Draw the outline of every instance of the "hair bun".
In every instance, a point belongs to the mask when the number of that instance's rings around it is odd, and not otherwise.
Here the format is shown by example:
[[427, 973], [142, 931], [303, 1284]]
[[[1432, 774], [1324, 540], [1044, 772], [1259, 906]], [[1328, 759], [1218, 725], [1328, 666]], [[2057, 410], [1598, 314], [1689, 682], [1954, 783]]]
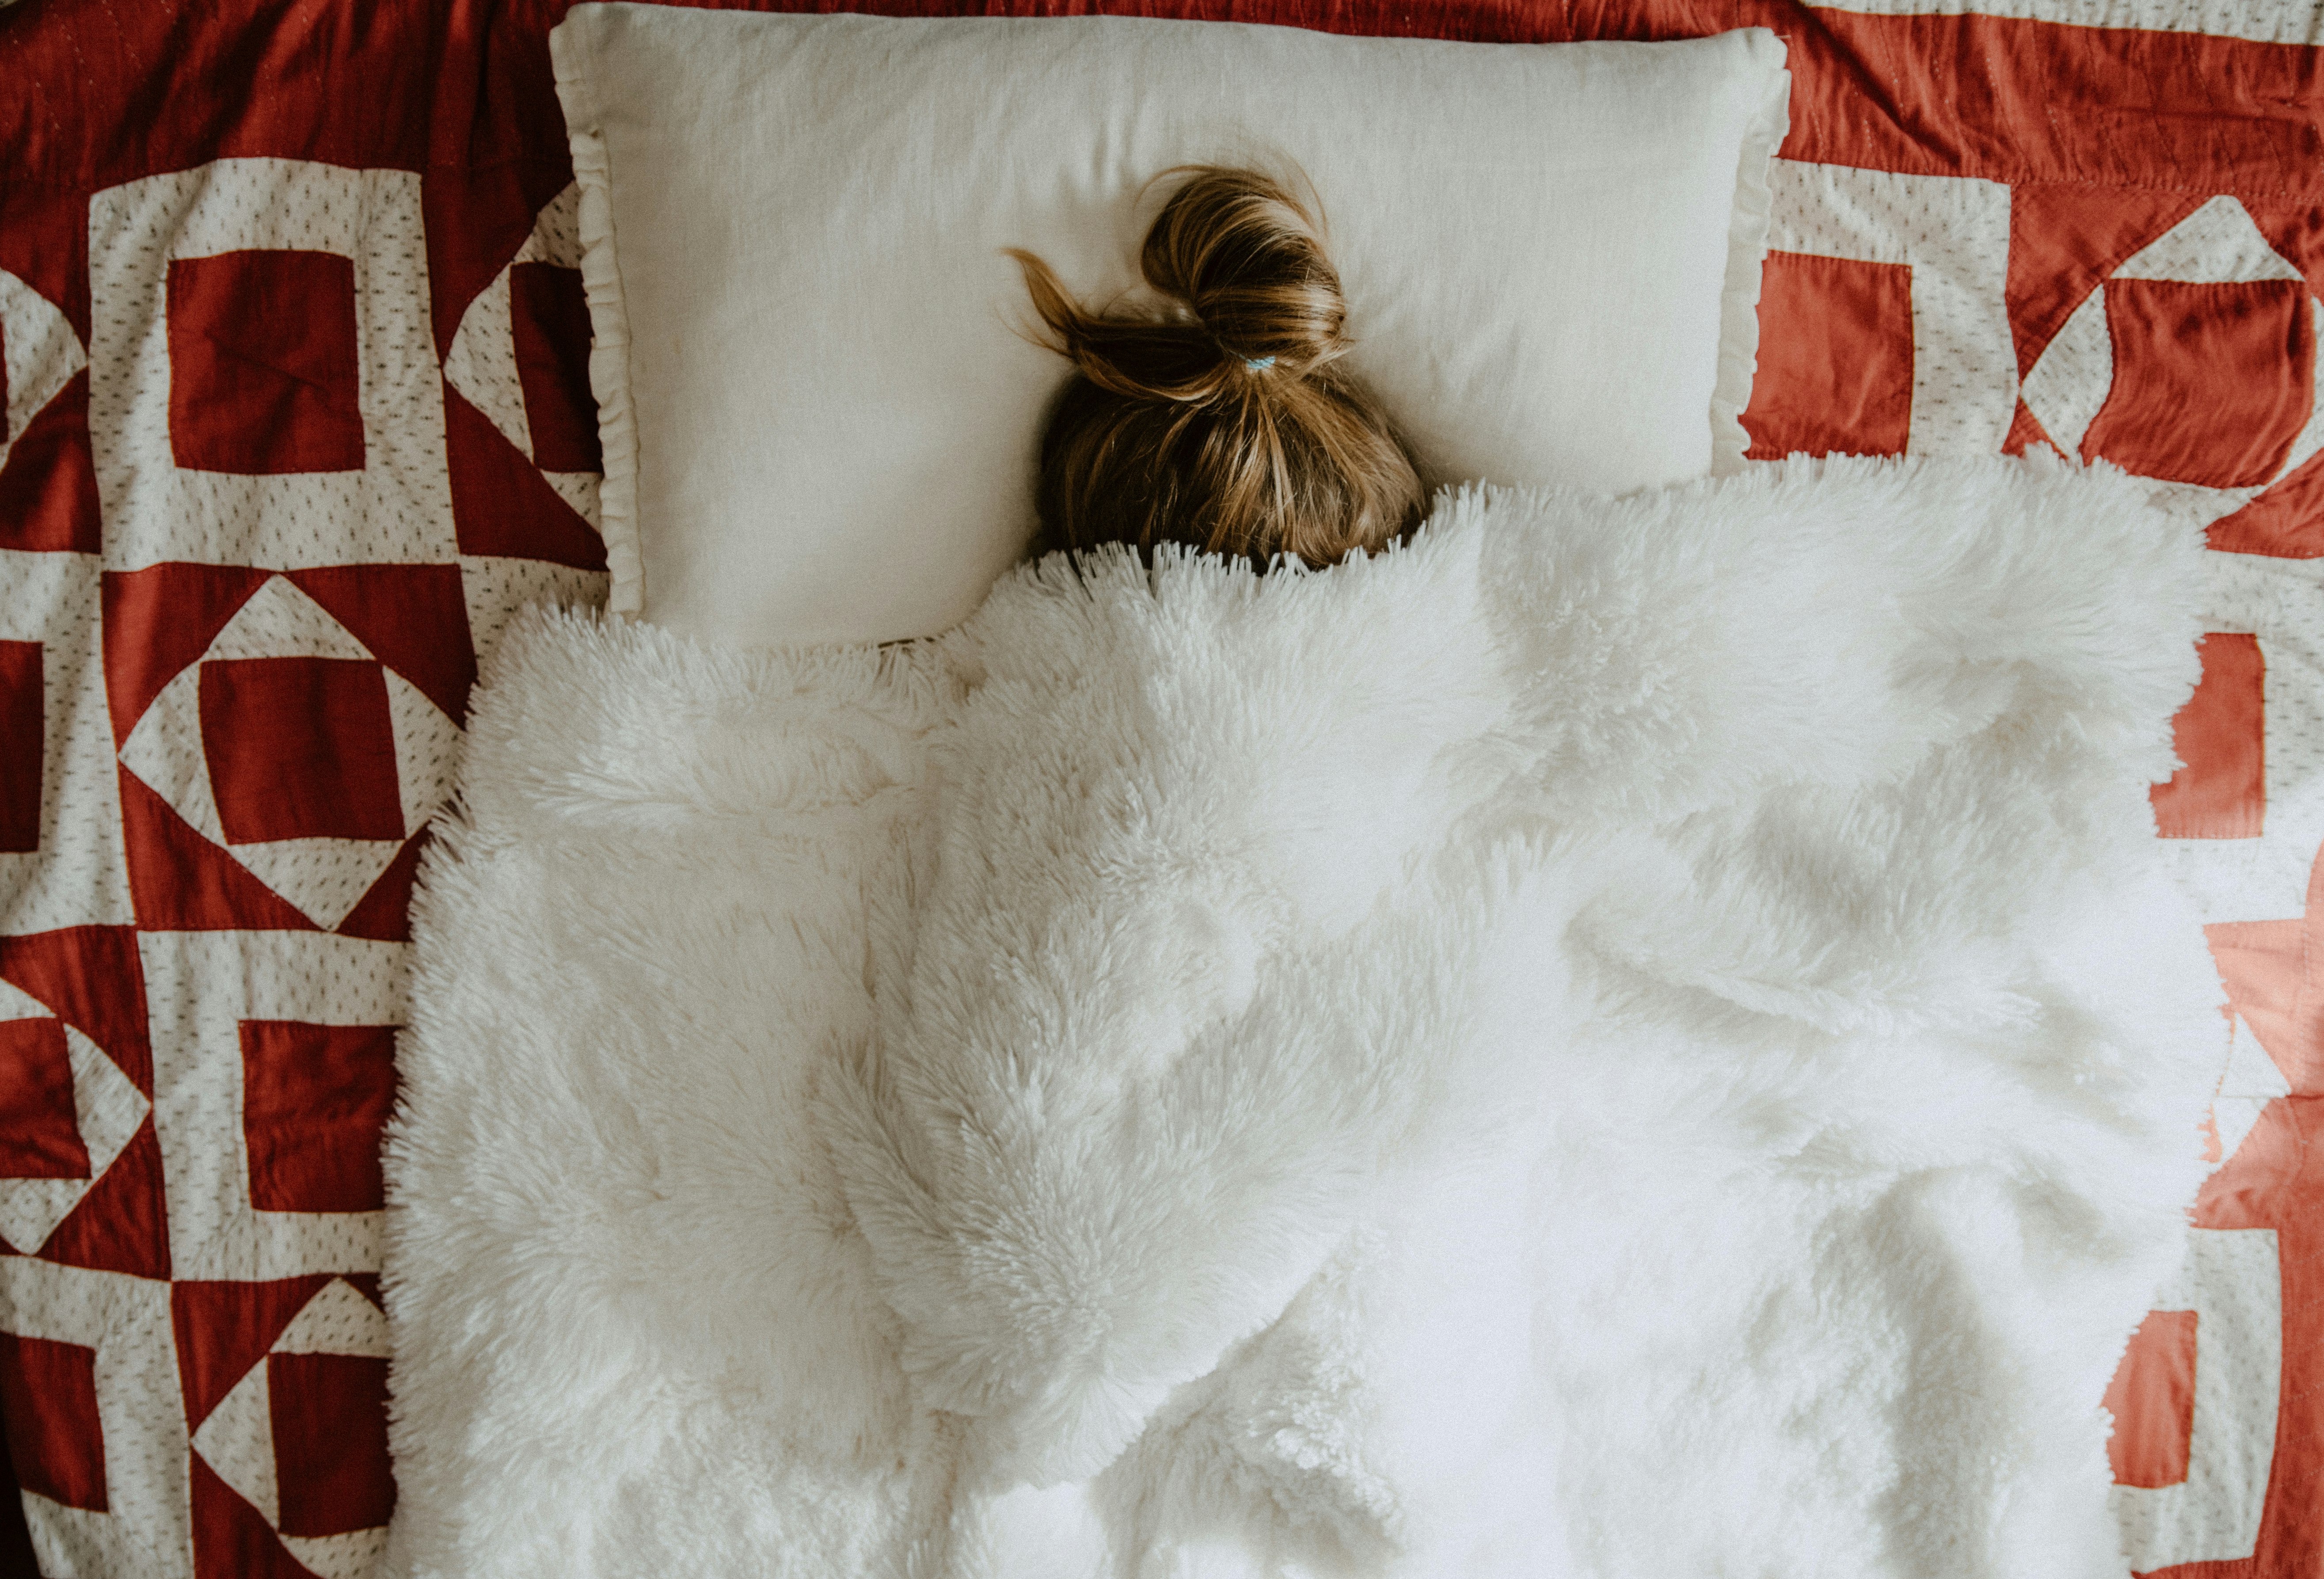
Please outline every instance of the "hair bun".
[[1339, 359], [1349, 349], [1340, 284], [1323, 251], [1318, 222], [1272, 178], [1249, 170], [1183, 166], [1164, 175], [1191, 174], [1158, 213], [1143, 246], [1141, 271], [1167, 309], [1095, 314], [1077, 303], [1038, 256], [1010, 247], [1047, 334], [1028, 337], [1069, 358], [1075, 368], [1044, 428], [1036, 503], [1047, 548], [1186, 541], [1210, 552], [1247, 555], [1262, 567], [1286, 554], [1315, 566], [1384, 546], [1418, 520], [1426, 494], [1413, 458], [1379, 402]]
[[1323, 250], [1315, 218], [1276, 180], [1254, 171], [1201, 167], [1167, 201], [1149, 231], [1141, 256], [1143, 276], [1156, 291], [1183, 305], [1236, 370], [1297, 374], [1334, 359], [1350, 348], [1343, 333], [1346, 311], [1339, 280]]

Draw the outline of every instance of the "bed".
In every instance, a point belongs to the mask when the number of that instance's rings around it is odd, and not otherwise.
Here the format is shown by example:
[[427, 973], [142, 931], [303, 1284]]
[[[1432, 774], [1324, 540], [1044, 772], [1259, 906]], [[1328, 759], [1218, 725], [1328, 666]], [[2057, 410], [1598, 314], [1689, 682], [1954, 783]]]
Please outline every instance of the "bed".
[[[411, 882], [482, 655], [529, 600], [600, 601], [606, 586], [568, 156], [544, 42], [562, 6], [234, 5], [185, 12], [22, 0], [0, 14], [0, 1414], [24, 1513], [16, 1559], [51, 1574], [366, 1574], [378, 1565], [391, 1507], [377, 1137], [391, 1108]], [[2139, 1573], [2273, 1576], [2311, 1572], [2324, 1552], [2323, 1166], [2309, 1150], [2324, 1059], [2309, 964], [2310, 876], [2324, 834], [2323, 419], [2315, 398], [2324, 258], [2324, 13], [2252, 0], [2001, 0], [1987, 13], [1909, 0], [1862, 8], [1645, 1], [1627, 5], [1150, 7], [1158, 14], [1495, 41], [1674, 37], [1764, 24], [1785, 39], [1794, 88], [1762, 300], [1753, 453], [1989, 454], [2047, 443], [2119, 463], [2209, 535], [2202, 683], [2176, 727], [2182, 771], [2153, 797], [2158, 832], [2200, 903], [2235, 1016], [2235, 1051], [2212, 1108], [2218, 1155], [2186, 1268], [2135, 1337], [2110, 1393], [2118, 1511]]]

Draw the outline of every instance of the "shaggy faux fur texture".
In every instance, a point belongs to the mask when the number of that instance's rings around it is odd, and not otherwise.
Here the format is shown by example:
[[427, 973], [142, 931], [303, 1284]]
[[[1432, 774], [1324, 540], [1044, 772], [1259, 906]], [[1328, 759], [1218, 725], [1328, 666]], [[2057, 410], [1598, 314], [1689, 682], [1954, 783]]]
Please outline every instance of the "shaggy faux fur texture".
[[2160, 870], [2145, 788], [2172, 771], [2169, 721], [2193, 685], [2200, 545], [2116, 472], [1999, 461], [1804, 463], [1627, 499], [1468, 490], [1395, 552], [1316, 573], [1110, 552], [1016, 572], [960, 632], [895, 648], [714, 653], [649, 629], [543, 612], [513, 631], [475, 701], [460, 798], [424, 866], [401, 1106], [389, 1140], [396, 1572], [417, 1576], [761, 1574], [1185, 1579], [1298, 1574], [2076, 1578], [2122, 1574], [2098, 1400], [2129, 1333], [2179, 1258], [2226, 1027], [2200, 926]]

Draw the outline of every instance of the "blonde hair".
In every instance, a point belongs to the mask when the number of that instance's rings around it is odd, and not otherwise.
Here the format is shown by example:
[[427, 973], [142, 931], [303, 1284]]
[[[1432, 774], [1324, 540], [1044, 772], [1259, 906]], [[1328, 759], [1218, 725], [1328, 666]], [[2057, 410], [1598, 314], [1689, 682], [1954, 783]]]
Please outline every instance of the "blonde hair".
[[1036, 503], [1042, 529], [1036, 553], [1118, 540], [1142, 548], [1174, 540], [1266, 564], [1284, 553], [1317, 567], [1383, 547], [1417, 522], [1425, 496], [1414, 460], [1374, 395], [1339, 363], [1351, 348], [1339, 280], [1325, 255], [1315, 219], [1273, 179], [1254, 171], [1196, 165], [1164, 173], [1191, 175], [1159, 212], [1141, 250], [1141, 272], [1164, 302], [1159, 314], [1098, 316], [1074, 302], [1038, 256], [1010, 248], [1047, 335], [1039, 341], [1072, 360], [1076, 374], [1056, 403], [1043, 437]]

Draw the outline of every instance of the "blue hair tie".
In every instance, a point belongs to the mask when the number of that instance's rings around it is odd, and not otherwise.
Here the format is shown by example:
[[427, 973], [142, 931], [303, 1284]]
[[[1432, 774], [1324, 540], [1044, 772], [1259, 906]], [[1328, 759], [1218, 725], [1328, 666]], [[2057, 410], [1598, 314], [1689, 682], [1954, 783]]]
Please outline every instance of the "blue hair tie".
[[1247, 358], [1244, 363], [1245, 369], [1255, 372], [1264, 371], [1273, 366], [1277, 359], [1273, 355], [1263, 357], [1256, 358]]

